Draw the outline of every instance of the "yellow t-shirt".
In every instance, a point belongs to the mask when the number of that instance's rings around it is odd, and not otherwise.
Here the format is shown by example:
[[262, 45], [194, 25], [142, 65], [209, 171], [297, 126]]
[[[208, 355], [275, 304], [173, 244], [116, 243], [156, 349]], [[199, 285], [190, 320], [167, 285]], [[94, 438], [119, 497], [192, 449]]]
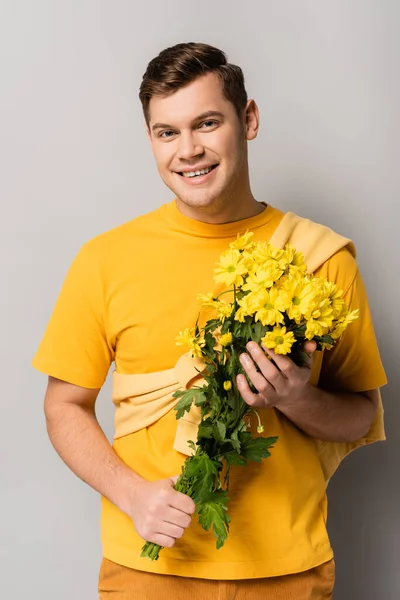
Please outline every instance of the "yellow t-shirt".
[[[194, 325], [198, 316], [197, 293], [222, 292], [222, 286], [214, 283], [213, 272], [218, 257], [237, 236], [248, 229], [253, 231], [255, 240], [269, 240], [284, 214], [270, 205], [258, 216], [227, 224], [206, 224], [180, 214], [174, 201], [95, 238], [83, 246], [69, 270], [43, 339], [33, 362], [34, 367], [47, 374], [83, 387], [101, 388], [113, 361], [119, 373], [148, 373], [171, 368], [185, 350], [175, 345], [174, 338], [180, 330]], [[224, 547], [217, 551], [212, 533], [204, 531], [195, 520], [171, 549], [164, 549], [156, 563], [139, 557], [143, 541], [136, 533], [131, 519], [103, 497], [101, 525], [104, 557], [120, 564], [145, 571], [211, 579], [234, 579], [276, 576], [305, 570], [329, 560], [333, 555], [326, 529], [327, 506], [326, 483], [313, 439], [302, 432], [278, 410], [266, 409], [259, 412], [267, 435], [280, 436], [270, 457], [262, 462], [232, 468], [229, 493], [230, 533]], [[360, 318], [349, 327], [336, 347], [323, 355], [320, 385], [329, 389], [363, 391], [383, 386], [387, 382], [377, 346], [366, 294], [355, 259], [343, 248], [316, 272], [338, 284], [345, 292], [345, 299], [353, 309], [360, 308]], [[171, 410], [155, 424], [114, 441], [113, 447], [122, 460], [147, 480], [162, 479], [179, 473], [185, 457], [172, 448], [176, 430], [175, 411]]]

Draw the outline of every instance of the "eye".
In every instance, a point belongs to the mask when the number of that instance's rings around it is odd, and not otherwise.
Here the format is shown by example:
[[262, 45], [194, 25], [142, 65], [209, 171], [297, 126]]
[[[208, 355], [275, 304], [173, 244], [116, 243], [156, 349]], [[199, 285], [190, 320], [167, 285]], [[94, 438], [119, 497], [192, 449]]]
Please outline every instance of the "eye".
[[167, 130], [159, 133], [158, 137], [161, 138], [166, 139], [170, 139], [175, 133], [175, 132], [171, 130]]
[[214, 120], [208, 120], [203, 122], [202, 122], [199, 127], [202, 128], [211, 128], [219, 124], [218, 123], [218, 122]]

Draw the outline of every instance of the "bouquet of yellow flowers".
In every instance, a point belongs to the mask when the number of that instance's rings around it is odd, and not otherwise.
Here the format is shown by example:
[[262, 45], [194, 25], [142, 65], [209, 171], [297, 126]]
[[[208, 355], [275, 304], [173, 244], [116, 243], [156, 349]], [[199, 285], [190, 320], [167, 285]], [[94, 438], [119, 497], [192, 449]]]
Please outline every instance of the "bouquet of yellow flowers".
[[[216, 546], [221, 549], [228, 536], [230, 518], [227, 510], [230, 466], [235, 465], [246, 465], [248, 461], [260, 461], [269, 456], [277, 437], [253, 437], [248, 430], [248, 417], [254, 412], [258, 419], [257, 433], [264, 432], [258, 413], [244, 401], [237, 387], [236, 378], [239, 373], [245, 374], [250, 386], [255, 391], [239, 360], [249, 341], [254, 341], [282, 355], [288, 355], [298, 365], [303, 364], [305, 357], [303, 346], [306, 340], [315, 340], [318, 350], [332, 348], [350, 323], [357, 318], [358, 310], [351, 312], [343, 299], [343, 291], [328, 280], [308, 274], [303, 255], [288, 244], [283, 249], [275, 248], [265, 241], [254, 242], [252, 231], [238, 237], [221, 256], [214, 273], [216, 282], [224, 284], [228, 288], [215, 297], [211, 294], [198, 296], [203, 309], [212, 309], [214, 318], [208, 319], [203, 327], [199, 328], [198, 321], [193, 329], [184, 329], [176, 338], [177, 345], [188, 345], [193, 357], [202, 358], [206, 366], [203, 385], [173, 393], [178, 400], [175, 408], [177, 420], [191, 409], [193, 403], [201, 409], [201, 420], [196, 441], [189, 441], [193, 454], [186, 459], [174, 489], [190, 496], [194, 500], [199, 523], [207, 532], [211, 527], [217, 539]], [[141, 556], [157, 560], [161, 547], [146, 541]], [[228, 300], [219, 298], [228, 293]]]

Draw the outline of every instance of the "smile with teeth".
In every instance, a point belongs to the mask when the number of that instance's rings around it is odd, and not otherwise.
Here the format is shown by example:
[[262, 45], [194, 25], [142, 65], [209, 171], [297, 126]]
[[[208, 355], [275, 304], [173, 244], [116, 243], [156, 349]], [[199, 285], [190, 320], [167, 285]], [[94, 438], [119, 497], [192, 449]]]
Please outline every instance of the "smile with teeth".
[[187, 172], [181, 172], [180, 174], [184, 177], [191, 178], [203, 175], [205, 175], [211, 172], [217, 165], [215, 165], [202, 170]]

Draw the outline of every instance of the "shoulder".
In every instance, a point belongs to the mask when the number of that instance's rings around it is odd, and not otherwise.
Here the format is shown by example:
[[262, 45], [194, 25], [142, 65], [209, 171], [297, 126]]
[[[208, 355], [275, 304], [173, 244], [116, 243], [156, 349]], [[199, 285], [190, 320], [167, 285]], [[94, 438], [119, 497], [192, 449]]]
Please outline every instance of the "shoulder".
[[129, 255], [135, 256], [139, 245], [146, 239], [150, 239], [154, 232], [157, 223], [160, 219], [160, 208], [143, 215], [138, 216], [131, 220], [99, 234], [85, 242], [79, 250], [77, 258], [83, 262], [87, 261], [93, 265], [93, 262], [100, 263], [106, 263], [113, 262], [123, 256]]
[[351, 240], [336, 232], [331, 228], [306, 218], [301, 217], [292, 212], [286, 212], [271, 240], [272, 244], [281, 247], [288, 243], [303, 253], [309, 271], [326, 277], [328, 269], [332, 275], [335, 269], [350, 269], [351, 263], [355, 263], [355, 257], [356, 253], [354, 245]]
[[315, 275], [323, 277], [335, 283], [346, 293], [356, 279], [358, 272], [358, 267], [356, 259], [354, 255], [347, 246], [345, 246], [336, 252], [315, 271]]

